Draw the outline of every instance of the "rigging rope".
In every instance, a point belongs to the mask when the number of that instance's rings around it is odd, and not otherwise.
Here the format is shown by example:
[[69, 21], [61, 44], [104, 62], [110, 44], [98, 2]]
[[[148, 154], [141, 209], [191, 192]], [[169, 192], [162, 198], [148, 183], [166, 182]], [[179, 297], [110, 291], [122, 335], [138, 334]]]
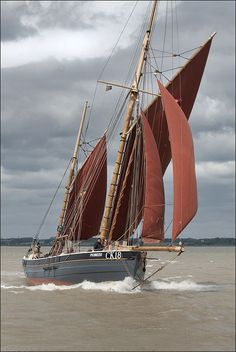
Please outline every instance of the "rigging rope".
[[[124, 26], [120, 34], [119, 35], [117, 40], [114, 46], [111, 51], [110, 55], [106, 61], [99, 75], [97, 80], [99, 80], [104, 72], [119, 42], [121, 38], [121, 37], [125, 30], [135, 9], [137, 5], [138, 1], [136, 1], [131, 12], [128, 17]], [[97, 81], [95, 88], [92, 101], [91, 107], [89, 115], [88, 120], [85, 131], [86, 131], [87, 134], [88, 127], [93, 109], [95, 98], [97, 91], [98, 83]]]
[[38, 239], [39, 235], [40, 232], [44, 224], [50, 210], [54, 200], [59, 190], [63, 180], [70, 165], [70, 160], [67, 166], [66, 170], [65, 170], [60, 182], [54, 194], [47, 210], [42, 220], [41, 224], [40, 224], [35, 236], [34, 235], [34, 239]]
[[[125, 101], [119, 110], [118, 109], [123, 91], [120, 95], [120, 97], [116, 106], [115, 111], [110, 121], [108, 126], [109, 128], [107, 135], [108, 139], [109, 144], [115, 131], [121, 118], [125, 104]], [[137, 2], [136, 2], [134, 7], [126, 22], [126, 23], [115, 45], [112, 50], [112, 51], [103, 68], [99, 76], [99, 78], [101, 77], [113, 54], [122, 35], [137, 4]], [[93, 178], [96, 174], [96, 177], [98, 177], [99, 171], [98, 172], [99, 167], [104, 163], [102, 161], [101, 164], [98, 168], [95, 168]], [[91, 109], [89, 117], [85, 131], [85, 134], [87, 134], [87, 131], [90, 117], [91, 113]], [[134, 62], [135, 55], [130, 63], [130, 67], [129, 72], [132, 67], [132, 63]], [[90, 181], [88, 176], [88, 179], [84, 182], [87, 182], [90, 186], [90, 188], [92, 188], [92, 183], [91, 186], [89, 181]], [[173, 50], [173, 27], [172, 29], [172, 52]], [[90, 190], [88, 191], [86, 195], [88, 200], [88, 194], [92, 191]], [[173, 13], [172, 14], [172, 28], [173, 26]], [[97, 86], [96, 87], [94, 97], [95, 98]], [[126, 101], [127, 100], [129, 93], [128, 93], [126, 97]], [[163, 72], [162, 74], [167, 80], [168, 78], [163, 75]], [[166, 23], [167, 21], [167, 13], [166, 15]], [[78, 199], [78, 204], [79, 206], [80, 202]], [[166, 34], [166, 27], [165, 29], [165, 36]], [[138, 46], [137, 44], [136, 51], [137, 51]], [[92, 174], [90, 174], [90, 177], [92, 177]], [[87, 203], [86, 199], [84, 203]], [[173, 64], [172, 66], [172, 71], [173, 69]], [[118, 113], [116, 114], [117, 109]], [[172, 11], [173, 12], [173, 9], [171, 9]], [[164, 51], [161, 52], [164, 53]], [[78, 217], [81, 218], [81, 216]], [[168, 3], [167, 6], [168, 8]], [[141, 39], [141, 34], [140, 37]], [[94, 103], [94, 98], [93, 101]], [[93, 102], [92, 105], [93, 107]], [[82, 149], [84, 152], [83, 148]]]
[[[138, 287], [144, 284], [147, 280], [153, 276], [158, 272], [162, 270], [168, 265], [172, 262], [179, 256], [180, 256], [183, 251], [182, 252], [182, 248], [172, 259], [164, 264], [156, 270], [146, 278], [140, 282], [135, 286], [131, 289], [133, 290]], [[145, 251], [145, 246], [144, 249]]]
[[100, 79], [102, 75], [105, 70], [105, 69], [109, 62], [118, 44], [124, 31], [126, 28], [133, 13], [137, 5], [138, 1], [136, 1], [132, 10], [119, 36], [113, 48], [112, 49], [111, 53], [104, 65], [98, 78], [98, 80]]

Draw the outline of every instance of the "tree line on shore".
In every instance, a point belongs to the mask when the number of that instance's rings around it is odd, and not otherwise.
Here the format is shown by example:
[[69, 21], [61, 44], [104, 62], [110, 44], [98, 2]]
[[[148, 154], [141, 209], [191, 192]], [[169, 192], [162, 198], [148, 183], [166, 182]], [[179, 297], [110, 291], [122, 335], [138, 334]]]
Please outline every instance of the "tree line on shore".
[[[193, 238], [183, 238], [179, 239], [183, 244], [185, 246], [235, 246], [235, 238], [225, 237], [216, 237], [214, 238], [203, 238], [199, 239]], [[30, 246], [33, 239], [32, 237], [13, 237], [9, 238], [1, 238], [1, 246]], [[53, 243], [54, 237], [49, 237], [51, 238], [44, 239], [40, 239], [40, 242], [41, 246], [51, 246]], [[94, 237], [86, 241], [81, 241], [80, 245], [83, 246], [93, 246], [96, 240], [96, 238]], [[171, 243], [171, 239], [166, 238], [161, 244], [166, 245], [172, 244]], [[137, 244], [134, 241], [133, 245]]]

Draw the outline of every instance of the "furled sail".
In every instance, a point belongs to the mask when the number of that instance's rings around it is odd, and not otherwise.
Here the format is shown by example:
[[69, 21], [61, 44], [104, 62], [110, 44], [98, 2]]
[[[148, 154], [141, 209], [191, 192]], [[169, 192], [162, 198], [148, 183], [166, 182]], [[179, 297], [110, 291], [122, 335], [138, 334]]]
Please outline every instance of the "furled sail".
[[174, 98], [162, 84], [158, 80], [158, 83], [161, 95], [161, 99], [165, 113], [169, 132], [169, 136], [173, 166], [174, 192], [173, 226], [172, 231], [172, 239], [174, 240], [192, 219], [196, 213], [197, 209], [197, 190], [195, 170], [194, 150], [192, 136], [188, 122], [184, 113]]
[[63, 235], [68, 235], [71, 239], [75, 240], [79, 239], [84, 240], [90, 238], [98, 233], [104, 209], [106, 193], [107, 179], [107, 161], [106, 142], [106, 138], [104, 135], [97, 144], [79, 171], [72, 184], [65, 216], [63, 228]]
[[[203, 73], [212, 41], [212, 36], [201, 48], [198, 52], [193, 55], [188, 62], [176, 75], [166, 87], [167, 89], [179, 103], [187, 119], [189, 118], [200, 84]], [[168, 128], [165, 116], [165, 114], [162, 109], [160, 97], [157, 97], [144, 111], [152, 129], [158, 147], [163, 173], [164, 174], [171, 159], [171, 152], [168, 134]]]
[[158, 151], [154, 137], [152, 131], [146, 118], [142, 111], [141, 116], [143, 131], [144, 148], [145, 162], [144, 203], [142, 238], [144, 243], [151, 243], [158, 239], [159, 240], [164, 240], [164, 213], [165, 209], [164, 202], [164, 193], [163, 178], [160, 160]]

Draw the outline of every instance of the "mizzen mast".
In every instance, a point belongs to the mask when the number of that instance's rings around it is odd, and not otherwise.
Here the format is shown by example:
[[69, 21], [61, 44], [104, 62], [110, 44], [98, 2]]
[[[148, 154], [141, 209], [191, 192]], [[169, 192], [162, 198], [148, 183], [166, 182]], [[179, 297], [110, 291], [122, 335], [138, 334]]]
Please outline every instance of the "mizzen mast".
[[61, 208], [61, 213], [59, 218], [57, 232], [57, 236], [59, 236], [62, 230], [63, 220], [64, 222], [64, 217], [66, 209], [69, 196], [69, 193], [70, 187], [74, 178], [75, 172], [75, 168], [78, 157], [78, 153], [81, 142], [80, 143], [83, 128], [87, 110], [88, 108], [88, 103], [86, 100], [84, 107], [81, 121], [74, 150], [73, 155], [70, 162], [70, 168], [67, 185], [66, 185], [65, 189], [66, 189], [64, 197], [62, 209]]
[[111, 215], [111, 211], [115, 194], [117, 187], [119, 174], [127, 136], [127, 133], [129, 129], [133, 111], [137, 99], [140, 80], [142, 75], [143, 69], [144, 64], [147, 57], [147, 53], [149, 48], [149, 44], [158, 2], [158, 0], [154, 0], [152, 6], [151, 12], [147, 28], [143, 41], [139, 60], [137, 66], [136, 70], [135, 75], [130, 93], [127, 111], [118, 149], [117, 156], [113, 172], [112, 180], [110, 185], [109, 192], [107, 198], [105, 209], [101, 225], [100, 234], [101, 239], [104, 239], [108, 237], [109, 223]]

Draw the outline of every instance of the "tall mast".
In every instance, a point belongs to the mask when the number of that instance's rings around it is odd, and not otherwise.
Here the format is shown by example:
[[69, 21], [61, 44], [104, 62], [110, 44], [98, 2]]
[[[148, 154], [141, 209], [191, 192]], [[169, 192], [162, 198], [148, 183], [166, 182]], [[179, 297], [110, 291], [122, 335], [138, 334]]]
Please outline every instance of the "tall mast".
[[61, 212], [58, 223], [58, 236], [60, 233], [60, 229], [63, 223], [64, 219], [65, 212], [68, 200], [69, 194], [69, 190], [74, 177], [75, 172], [75, 168], [78, 157], [78, 151], [81, 144], [80, 143], [81, 136], [85, 119], [86, 113], [88, 107], [88, 103], [86, 100], [84, 107], [81, 121], [74, 150], [73, 155], [71, 159], [70, 165], [70, 169], [69, 173], [68, 180], [64, 197], [63, 204]]
[[101, 239], [107, 238], [109, 229], [109, 221], [111, 216], [111, 212], [113, 201], [117, 187], [119, 174], [127, 136], [127, 132], [128, 132], [132, 115], [137, 98], [139, 85], [142, 74], [144, 63], [147, 57], [147, 54], [149, 47], [150, 38], [155, 16], [158, 0], [154, 0], [152, 6], [151, 12], [147, 28], [143, 41], [140, 56], [135, 73], [135, 75], [130, 93], [127, 111], [118, 149], [117, 156], [113, 172], [112, 180], [110, 186], [103, 217], [101, 225], [100, 234]]

